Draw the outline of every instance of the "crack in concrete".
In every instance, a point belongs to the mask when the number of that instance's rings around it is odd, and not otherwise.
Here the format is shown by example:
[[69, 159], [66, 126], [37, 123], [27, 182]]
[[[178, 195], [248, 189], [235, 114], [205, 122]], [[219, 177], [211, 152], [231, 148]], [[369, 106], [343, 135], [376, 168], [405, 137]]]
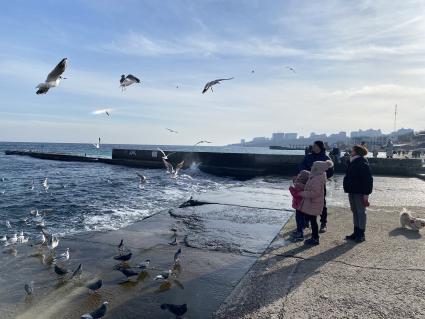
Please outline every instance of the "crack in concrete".
[[327, 260], [312, 258], [307, 258], [299, 256], [286, 254], [273, 254], [271, 255], [278, 256], [288, 258], [292, 258], [307, 261], [317, 262], [332, 263], [342, 264], [348, 266], [356, 268], [365, 269], [375, 270], [396, 271], [412, 271], [425, 272], [425, 269], [419, 268], [390, 268], [375, 266], [363, 266], [349, 263], [344, 261], [334, 260]]

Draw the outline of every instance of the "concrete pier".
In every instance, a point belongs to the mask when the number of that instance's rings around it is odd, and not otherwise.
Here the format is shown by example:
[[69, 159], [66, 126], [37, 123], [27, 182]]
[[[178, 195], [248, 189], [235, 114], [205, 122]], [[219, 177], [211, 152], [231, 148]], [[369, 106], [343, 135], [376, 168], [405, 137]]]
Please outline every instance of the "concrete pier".
[[[303, 159], [303, 155], [267, 154], [239, 153], [201, 152], [186, 152], [180, 151], [175, 153], [169, 158], [173, 165], [184, 160], [186, 169], [192, 165], [197, 165], [201, 171], [215, 175], [236, 177], [242, 179], [251, 178], [257, 176], [271, 175], [292, 176], [297, 172], [298, 166]], [[64, 161], [94, 162], [156, 169], [163, 168], [162, 155], [158, 150], [154, 149], [135, 150], [131, 149], [113, 149], [112, 154], [112, 158], [90, 157], [74, 155], [51, 153], [45, 153], [29, 151], [5, 151], [6, 155], [21, 155], [44, 159]], [[421, 159], [397, 159], [369, 158], [369, 162], [374, 175], [403, 176], [410, 177], [414, 176], [418, 177], [423, 170], [423, 165]], [[346, 169], [345, 165], [336, 162], [335, 169], [337, 173], [344, 173]]]

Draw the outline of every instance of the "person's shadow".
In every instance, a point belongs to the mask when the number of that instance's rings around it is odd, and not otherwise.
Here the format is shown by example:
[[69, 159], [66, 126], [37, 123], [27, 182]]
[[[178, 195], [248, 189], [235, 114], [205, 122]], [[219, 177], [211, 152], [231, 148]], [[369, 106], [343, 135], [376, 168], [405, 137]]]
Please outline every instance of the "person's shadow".
[[399, 227], [398, 227], [389, 232], [389, 236], [393, 237], [398, 236], [404, 236], [405, 238], [412, 239], [418, 239], [422, 238], [422, 235], [417, 231], [405, 228]]

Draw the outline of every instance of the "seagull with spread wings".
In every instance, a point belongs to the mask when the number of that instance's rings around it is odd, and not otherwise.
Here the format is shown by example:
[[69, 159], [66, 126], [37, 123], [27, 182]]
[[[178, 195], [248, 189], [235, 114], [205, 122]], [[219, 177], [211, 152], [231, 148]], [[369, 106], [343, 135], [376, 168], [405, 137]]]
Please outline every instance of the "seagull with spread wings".
[[178, 131], [172, 130], [174, 129], [167, 128], [165, 129], [172, 133], [178, 134]]
[[163, 162], [167, 171], [171, 176], [169, 177], [173, 178], [177, 178], [179, 171], [183, 168], [184, 164], [184, 160], [176, 165], [175, 168], [174, 168], [172, 164], [167, 161], [167, 160], [163, 158]]
[[122, 74], [121, 77], [120, 82], [120, 86], [122, 89], [122, 91], [124, 91], [126, 87], [130, 86], [131, 85], [136, 83], [140, 83], [141, 82], [140, 79], [131, 74], [126, 75]]
[[220, 84], [221, 82], [222, 81], [235, 79], [232, 76], [231, 78], [227, 78], [219, 79], [214, 80], [207, 83], [206, 84], [203, 89], [202, 94], [206, 93], [210, 88], [213, 93], [213, 91], [212, 87], [217, 84]]
[[103, 114], [107, 114], [105, 115], [110, 116], [110, 113], [114, 110], [112, 109], [109, 108], [105, 109], [99, 109], [92, 112], [92, 114], [96, 115]]
[[167, 157], [172, 156], [170, 155], [177, 153], [175, 152], [169, 153], [168, 155], [166, 154], [165, 153], [161, 148], [157, 147], [157, 150], [161, 152], [163, 156], [162, 155], [162, 159], [168, 160], [169, 158]]
[[57, 87], [62, 79], [67, 79], [61, 76], [65, 72], [67, 65], [67, 58], [63, 58], [58, 64], [48, 75], [45, 81], [45, 82], [39, 84], [35, 87], [38, 89], [36, 92], [37, 95], [44, 94], [46, 94], [50, 88]]
[[193, 145], [196, 146], [197, 146], [201, 144], [211, 144], [212, 142], [206, 140], [202, 140]]
[[287, 66], [286, 67], [286, 68], [294, 73], [296, 73], [295, 69], [293, 67]]

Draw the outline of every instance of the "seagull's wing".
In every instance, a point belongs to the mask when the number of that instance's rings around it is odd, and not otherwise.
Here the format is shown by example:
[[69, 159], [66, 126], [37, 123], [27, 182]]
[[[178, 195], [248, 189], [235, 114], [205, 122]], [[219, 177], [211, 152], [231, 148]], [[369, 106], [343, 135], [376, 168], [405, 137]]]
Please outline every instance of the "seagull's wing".
[[129, 80], [134, 83], [140, 83], [140, 79], [136, 77], [131, 74], [128, 74], [126, 78], [128, 80]]
[[226, 78], [214, 80], [218, 82], [226, 80], [231, 80], [235, 78], [233, 77], [229, 78]]
[[207, 82], [209, 83], [206, 83], [202, 92], [203, 94], [206, 93], [211, 86], [212, 84], [212, 82]]
[[63, 58], [58, 64], [48, 75], [46, 81], [46, 82], [55, 81], [63, 74], [67, 66], [67, 58]]
[[158, 147], [157, 146], [157, 150], [161, 152], [163, 155], [163, 157], [167, 157], [167, 156], [163, 150]]
[[174, 169], [172, 165], [173, 164], [171, 164], [167, 161], [164, 159], [163, 158], [163, 162], [168, 172], [172, 174], [174, 173]]
[[175, 174], [177, 175], [180, 169], [181, 170], [183, 168], [184, 164], [184, 159], [183, 161], [177, 164], [175, 170]]

